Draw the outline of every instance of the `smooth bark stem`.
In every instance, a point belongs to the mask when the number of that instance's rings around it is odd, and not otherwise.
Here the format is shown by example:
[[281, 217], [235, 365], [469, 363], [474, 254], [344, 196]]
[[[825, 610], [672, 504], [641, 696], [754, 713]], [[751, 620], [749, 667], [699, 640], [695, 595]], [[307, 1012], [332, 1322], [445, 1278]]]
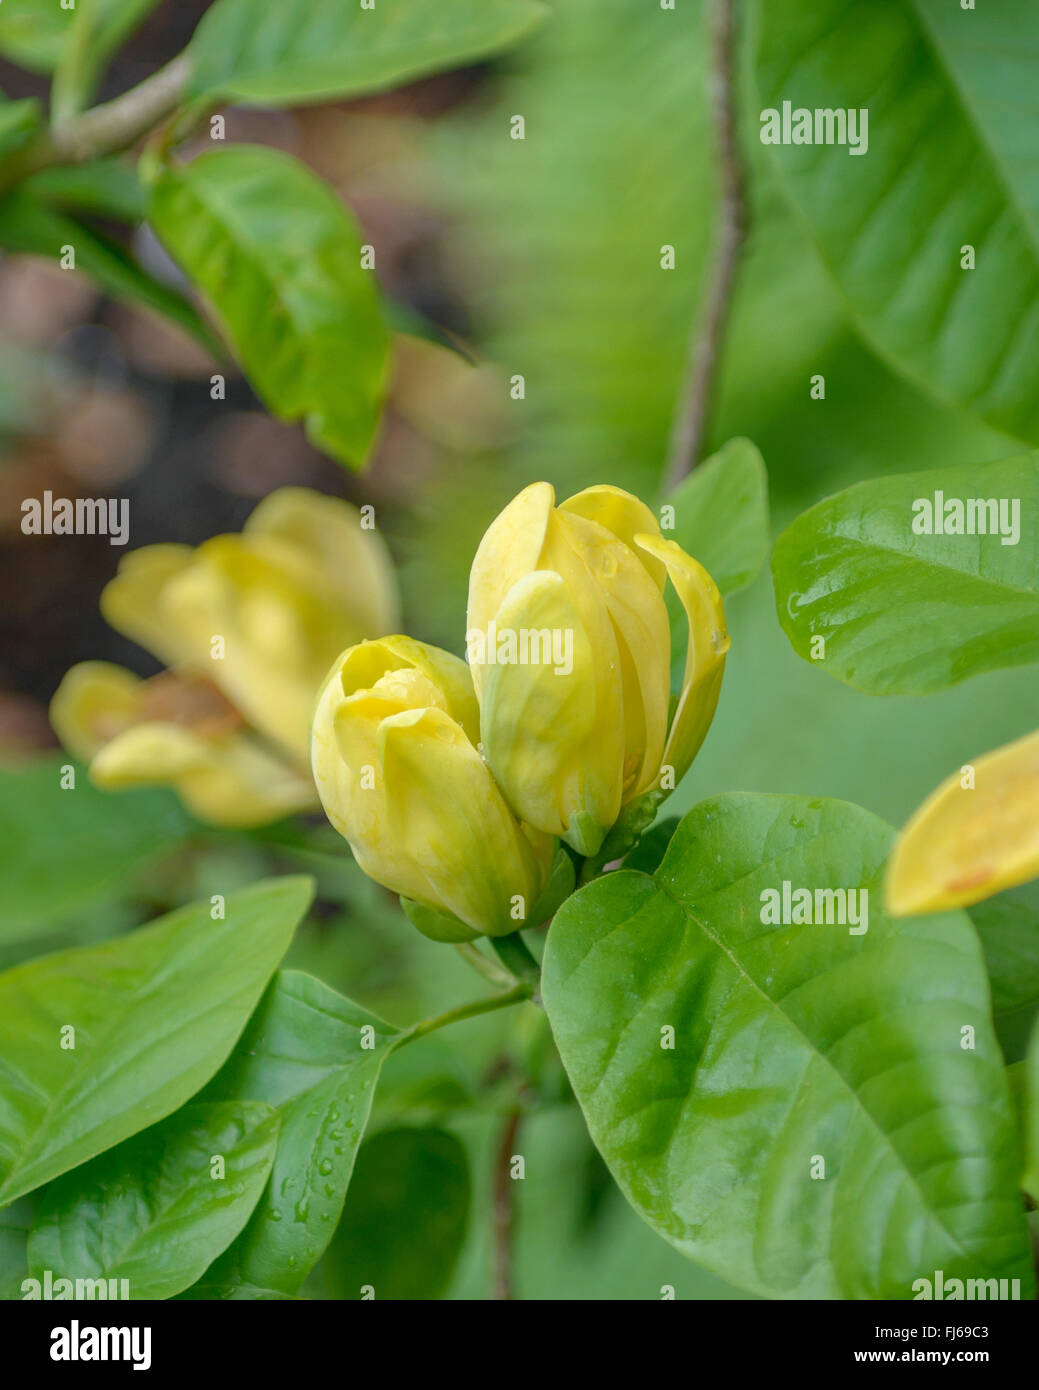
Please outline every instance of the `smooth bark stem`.
[[672, 429], [665, 488], [672, 490], [699, 462], [703, 449], [740, 254], [747, 230], [746, 180], [738, 140], [735, 93], [737, 78], [737, 37], [736, 0], [710, 0], [711, 57], [709, 79], [713, 123], [716, 136], [720, 184], [714, 258], [711, 264], [702, 313], [692, 331]]
[[117, 98], [57, 125], [40, 136], [0, 176], [0, 187], [8, 187], [33, 173], [55, 165], [82, 163], [124, 150], [170, 115], [180, 103], [190, 75], [191, 61], [186, 51], [141, 83]]
[[512, 1273], [513, 1239], [515, 1223], [514, 1182], [510, 1174], [521, 1118], [521, 1111], [509, 1113], [503, 1128], [497, 1151], [494, 1178], [494, 1299], [508, 1301], [514, 1298]]

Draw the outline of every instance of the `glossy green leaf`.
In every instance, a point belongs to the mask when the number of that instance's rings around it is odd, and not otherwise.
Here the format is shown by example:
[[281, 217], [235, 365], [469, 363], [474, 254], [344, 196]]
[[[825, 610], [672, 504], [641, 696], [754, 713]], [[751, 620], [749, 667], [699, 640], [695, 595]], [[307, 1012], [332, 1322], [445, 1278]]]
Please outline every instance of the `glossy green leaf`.
[[32, 1199], [25, 1197], [0, 1210], [0, 1301], [20, 1300], [24, 1294], [22, 1283], [29, 1277], [28, 1262], [28, 1239], [33, 1220], [34, 1208]]
[[623, 863], [624, 868], [650, 874], [654, 873], [659, 866], [679, 824], [678, 817], [668, 817], [653, 825], [641, 838], [635, 846], [625, 857]]
[[[0, 912], [0, 944], [29, 938], [78, 910], [102, 900], [166, 850], [173, 848], [190, 833], [193, 824], [173, 796], [164, 791], [136, 791], [116, 796], [98, 790], [88, 781], [85, 770], [58, 757], [0, 771], [0, 875], [5, 887]], [[75, 788], [61, 788], [61, 767], [75, 766]]]
[[25, 186], [37, 199], [64, 210], [111, 218], [131, 223], [141, 222], [147, 214], [149, 200], [148, 193], [139, 179], [133, 164], [117, 158], [107, 158], [80, 165], [60, 166], [42, 171], [26, 180]]
[[525, 34], [546, 14], [543, 6], [533, 0], [389, 0], [368, 9], [338, 0], [283, 0], [275, 6], [263, 0], [217, 0], [200, 24], [190, 48], [195, 64], [189, 90], [196, 96], [267, 105], [294, 104], [356, 95], [395, 86], [441, 69], [458, 67], [491, 55]]
[[[1039, 38], [1039, 13], [1029, 0], [1009, 0], [966, 10], [945, 0], [821, 0], [808, 7], [796, 0], [770, 0], [758, 7], [756, 68], [761, 108], [868, 111], [868, 149], [855, 156], [847, 143], [782, 143], [773, 149], [792, 198], [808, 218], [825, 260], [868, 338], [912, 379], [1021, 439], [1039, 442], [1039, 171], [1028, 134], [1039, 111], [1033, 57]], [[966, 246], [975, 250], [975, 269], [961, 266]]]
[[724, 596], [747, 586], [757, 575], [768, 557], [770, 538], [766, 470], [759, 451], [749, 439], [734, 438], [710, 458], [698, 465], [665, 500], [674, 508], [674, 528], [663, 533], [705, 566]]
[[0, 1206], [95, 1156], [173, 1112], [206, 1083], [226, 1059], [286, 949], [312, 895], [309, 879], [282, 877], [227, 897], [222, 920], [208, 902], [186, 907], [124, 937], [96, 946], [54, 953], [0, 974]]
[[1025, 1072], [1024, 1083], [1025, 1156], [1026, 1164], [1022, 1186], [1035, 1203], [1039, 1203], [1039, 1026], [1033, 1032], [1024, 1067]]
[[[590, 884], [562, 907], [549, 931], [542, 990], [556, 1040], [594, 1141], [628, 1199], [650, 1225], [686, 1255], [745, 1289], [771, 1298], [911, 1298], [913, 1281], [941, 1269], [949, 1276], [1020, 1278], [1025, 1289], [1034, 1287], [1024, 1220], [1017, 1196], [1018, 1148], [1002, 1060], [989, 1020], [987, 983], [977, 937], [963, 914], [892, 922], [881, 915], [880, 876], [893, 832], [882, 821], [849, 803], [736, 793], [702, 803], [684, 819], [654, 877], [622, 870]], [[782, 892], [785, 881], [794, 889], [868, 889], [868, 931], [854, 935], [846, 924], [765, 925], [761, 919], [765, 890]]]
[[370, 1288], [376, 1300], [430, 1300], [439, 1298], [447, 1288], [465, 1236], [470, 1202], [470, 1174], [465, 1148], [453, 1135], [437, 1129], [407, 1128], [382, 1131], [361, 1147], [343, 1216], [319, 1270], [319, 1285], [327, 1298], [358, 1300]]
[[[1039, 513], [1039, 455], [1031, 454], [997, 462], [902, 475], [860, 483], [812, 507], [781, 534], [774, 548], [772, 564], [779, 620], [796, 651], [833, 675], [871, 694], [924, 693], [942, 689], [982, 672], [1039, 662], [1039, 531], [1033, 521]], [[984, 519], [986, 534], [929, 534], [920, 529], [940, 518], [943, 528], [961, 524], [972, 523], [977, 533]], [[967, 509], [967, 502], [990, 501], [993, 507]], [[824, 639], [824, 657], [819, 658], [818, 638]]]
[[75, 252], [75, 270], [86, 272], [107, 292], [134, 305], [150, 309], [183, 328], [209, 350], [215, 347], [213, 336], [192, 307], [180, 294], [154, 279], [138, 265], [123, 247], [48, 204], [24, 187], [6, 194], [0, 201], [0, 247], [6, 250], [42, 256], [58, 266], [69, 247]]
[[262, 146], [233, 146], [163, 170], [154, 184], [151, 222], [160, 240], [211, 302], [251, 382], [271, 412], [285, 420], [305, 419], [311, 441], [345, 463], [362, 466], [373, 441], [389, 378], [389, 336], [381, 316], [373, 273], [361, 268], [361, 239], [348, 211], [331, 190], [297, 160]]
[[384, 1060], [401, 1034], [308, 974], [282, 970], [275, 979], [228, 1062], [207, 1090], [206, 1097], [260, 1100], [278, 1108], [281, 1130], [271, 1179], [243, 1235], [201, 1282], [215, 1291], [246, 1285], [294, 1295], [335, 1231], [370, 1111], [375, 1087]]
[[242, 1229], [254, 1209], [270, 1173], [278, 1137], [278, 1114], [263, 1103], [227, 1103], [210, 1105], [193, 1104], [62, 1177], [46, 1188], [29, 1239], [30, 1274], [41, 1281], [48, 1269], [53, 1278], [127, 1280], [131, 1300], [166, 1299], [187, 1288]]
[[1029, 1038], [1039, 1012], [1039, 881], [1034, 881], [972, 905], [968, 910], [980, 937], [991, 983], [993, 1012], [996, 1031], [1008, 1063], [1015, 1063], [1025, 1056]]

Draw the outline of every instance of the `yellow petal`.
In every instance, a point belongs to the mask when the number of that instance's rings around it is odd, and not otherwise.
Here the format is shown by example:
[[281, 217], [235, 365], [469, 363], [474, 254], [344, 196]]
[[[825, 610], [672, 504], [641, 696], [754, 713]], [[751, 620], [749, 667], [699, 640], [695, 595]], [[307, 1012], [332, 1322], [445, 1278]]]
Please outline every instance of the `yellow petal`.
[[342, 688], [345, 694], [373, 687], [380, 678], [392, 671], [410, 669], [420, 672], [439, 690], [444, 708], [461, 726], [475, 744], [479, 738], [479, 714], [470, 671], [465, 662], [440, 648], [419, 642], [406, 636], [396, 635], [357, 644], [340, 655], [333, 669], [338, 672]]
[[[470, 572], [467, 612], [467, 630], [486, 631], [490, 623], [497, 615], [508, 592], [520, 578], [539, 567], [554, 504], [554, 491], [549, 483], [541, 482], [530, 485], [517, 495], [489, 526], [478, 547]], [[474, 669], [473, 679], [478, 697], [481, 693], [482, 671]]]
[[931, 913], [969, 905], [1039, 876], [1039, 731], [975, 760], [973, 789], [963, 787], [961, 772], [953, 773], [918, 809], [900, 834], [889, 862], [885, 888], [887, 910], [895, 915]]
[[63, 746], [76, 756], [89, 761], [105, 744], [133, 723], [139, 707], [142, 682], [129, 671], [109, 663], [94, 661], [76, 664], [66, 673], [52, 699], [49, 712], [51, 723]]
[[689, 626], [689, 640], [682, 688], [664, 753], [663, 764], [674, 768], [676, 784], [688, 769], [702, 744], [714, 716], [724, 672], [725, 658], [730, 645], [720, 592], [706, 570], [675, 543], [657, 536], [639, 535], [635, 543], [663, 563], [685, 610]]
[[628, 546], [652, 576], [660, 593], [665, 589], [667, 573], [665, 566], [655, 557], [638, 549], [634, 538], [641, 534], [659, 535], [659, 524], [653, 511], [636, 496], [612, 485], [597, 485], [584, 490], [561, 503], [559, 509], [577, 514], [606, 528]]
[[405, 894], [439, 910], [450, 912], [474, 932], [503, 936], [521, 927], [546, 883], [552, 860], [552, 837], [541, 836], [535, 848], [511, 814], [485, 764], [457, 724], [441, 710], [427, 709], [406, 711], [383, 721], [378, 732], [381, 761], [386, 781], [390, 831], [400, 857], [426, 880], [424, 892]]
[[[192, 562], [166, 586], [163, 595], [163, 615], [191, 654], [190, 666], [215, 682], [251, 725], [305, 765], [309, 751], [311, 721], [315, 700], [323, 679], [335, 657], [357, 635], [346, 616], [331, 598], [309, 586], [280, 542], [225, 535], [200, 545]], [[223, 638], [223, 657], [213, 660], [213, 638]]]
[[194, 656], [194, 652], [186, 646], [163, 612], [163, 597], [170, 582], [191, 565], [194, 553], [190, 546], [171, 544], [161, 544], [141, 548], [128, 554], [120, 561], [117, 573], [101, 593], [100, 609], [108, 624], [155, 655], [167, 666], [182, 665]]
[[378, 742], [380, 722], [411, 707], [413, 703], [435, 706], [449, 715], [461, 710], [475, 738], [478, 732], [478, 715], [466, 664], [447, 653], [400, 636], [378, 641], [361, 643], [343, 653], [330, 671], [319, 698], [313, 726], [312, 767], [321, 802], [333, 827], [349, 842], [360, 866], [370, 877], [404, 896], [420, 900], [429, 890], [424, 876], [403, 856], [391, 830], [386, 785]]
[[[667, 735], [670, 689], [670, 630], [667, 609], [658, 586], [639, 553], [603, 526], [580, 515], [562, 514], [558, 518], [570, 545], [583, 561], [589, 581], [602, 593], [616, 639], [622, 687], [621, 693], [625, 730], [622, 801], [627, 801], [649, 787], [656, 779]], [[648, 554], [644, 559], [666, 573], [664, 565]], [[616, 679], [612, 669], [607, 678]]]
[[114, 790], [137, 786], [168, 785], [174, 787], [193, 814], [203, 821], [223, 827], [244, 828], [268, 823], [317, 804], [312, 783], [244, 734], [220, 740], [206, 740], [184, 725], [168, 723], [141, 723], [126, 730], [103, 747], [90, 765], [90, 779], [100, 787]]
[[269, 494], [253, 511], [242, 530], [245, 536], [274, 538], [292, 547], [316, 572], [316, 578], [353, 621], [359, 638], [393, 631], [399, 624], [399, 596], [392, 563], [384, 541], [376, 532], [362, 528], [361, 512], [348, 502], [304, 488], [286, 487]]
[[[624, 747], [615, 639], [607, 626], [604, 642], [612, 643], [614, 666], [611, 680], [601, 679], [603, 664], [588, 635], [570, 586], [554, 571], [536, 571], [521, 578], [507, 596], [496, 618], [497, 632], [546, 631], [572, 634], [572, 666], [567, 672], [545, 662], [487, 661], [482, 665], [481, 733], [484, 756], [517, 816], [543, 833], [564, 836], [580, 853], [593, 854], [620, 810]], [[509, 655], [489, 645], [488, 653]]]

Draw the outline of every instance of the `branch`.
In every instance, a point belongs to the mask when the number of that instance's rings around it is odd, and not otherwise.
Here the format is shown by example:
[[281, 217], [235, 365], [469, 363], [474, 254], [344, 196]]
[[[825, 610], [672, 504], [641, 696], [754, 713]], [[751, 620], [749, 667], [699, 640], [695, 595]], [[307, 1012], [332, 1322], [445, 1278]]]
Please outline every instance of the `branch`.
[[712, 0], [710, 88], [721, 184], [716, 233], [716, 250], [701, 321], [695, 325], [690, 337], [687, 358], [670, 441], [666, 486], [670, 491], [695, 467], [701, 456], [738, 263], [747, 228], [746, 180], [739, 146], [735, 105], [737, 70], [737, 47], [736, 0]]
[[518, 1110], [508, 1114], [501, 1136], [496, 1156], [494, 1181], [494, 1299], [507, 1301], [513, 1299], [512, 1272], [512, 1243], [515, 1220], [515, 1212], [511, 1165], [522, 1114]]
[[191, 69], [191, 61], [186, 51], [147, 79], [117, 98], [98, 106], [43, 133], [0, 174], [0, 190], [36, 172], [57, 165], [80, 164], [127, 149], [177, 108], [186, 87]]
[[402, 1046], [449, 1025], [522, 1002], [530, 1001], [532, 990], [528, 984], [520, 983], [506, 993], [496, 996], [478, 1000], [455, 1008], [435, 1017], [424, 1020], [406, 1029], [396, 1045]]

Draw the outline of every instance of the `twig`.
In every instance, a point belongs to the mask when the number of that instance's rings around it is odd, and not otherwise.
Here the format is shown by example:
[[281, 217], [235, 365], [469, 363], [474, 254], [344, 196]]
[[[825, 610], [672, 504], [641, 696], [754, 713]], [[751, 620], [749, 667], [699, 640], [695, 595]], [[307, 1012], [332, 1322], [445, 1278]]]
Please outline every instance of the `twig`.
[[737, 45], [736, 0], [710, 0], [711, 58], [709, 78], [713, 119], [718, 152], [720, 183], [715, 257], [709, 273], [706, 298], [701, 319], [692, 329], [670, 443], [666, 487], [671, 490], [695, 467], [701, 456], [740, 253], [747, 231], [746, 181], [739, 145], [735, 107], [737, 72]]
[[0, 189], [6, 188], [31, 174], [56, 165], [83, 163], [128, 148], [170, 114], [180, 102], [190, 77], [191, 61], [186, 51], [135, 87], [118, 97], [64, 122], [43, 133], [0, 173]]
[[445, 1026], [519, 1003], [529, 1001], [531, 997], [531, 989], [528, 984], [520, 983], [504, 994], [474, 1001], [457, 1007], [439, 1015], [422, 1021], [405, 1030], [395, 1045], [399, 1047], [425, 1036]]
[[512, 1266], [512, 1245], [515, 1222], [515, 1209], [511, 1169], [522, 1113], [517, 1109], [508, 1115], [500, 1139], [496, 1157], [494, 1179], [494, 1268], [493, 1283], [495, 1299], [508, 1301], [513, 1299]]
[[512, 989], [520, 982], [515, 975], [484, 955], [471, 943], [455, 943], [455, 950], [468, 964], [496, 987], [502, 989]]

